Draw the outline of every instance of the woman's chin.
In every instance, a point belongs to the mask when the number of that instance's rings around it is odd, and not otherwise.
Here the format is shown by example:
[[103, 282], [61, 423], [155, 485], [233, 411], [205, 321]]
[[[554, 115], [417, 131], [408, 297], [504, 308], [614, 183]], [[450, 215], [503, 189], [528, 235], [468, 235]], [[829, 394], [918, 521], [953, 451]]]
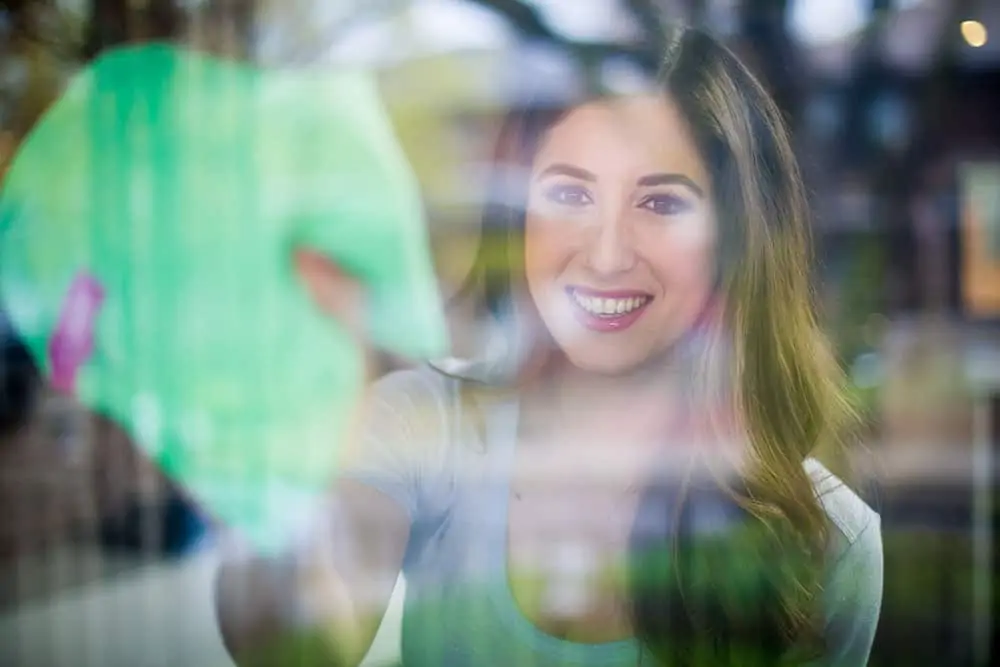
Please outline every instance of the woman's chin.
[[596, 350], [588, 347], [587, 349], [569, 350], [563, 350], [568, 360], [573, 367], [584, 372], [611, 377], [630, 375], [644, 366], [649, 358], [649, 354], [637, 354], [635, 350], [620, 349], [608, 350]]

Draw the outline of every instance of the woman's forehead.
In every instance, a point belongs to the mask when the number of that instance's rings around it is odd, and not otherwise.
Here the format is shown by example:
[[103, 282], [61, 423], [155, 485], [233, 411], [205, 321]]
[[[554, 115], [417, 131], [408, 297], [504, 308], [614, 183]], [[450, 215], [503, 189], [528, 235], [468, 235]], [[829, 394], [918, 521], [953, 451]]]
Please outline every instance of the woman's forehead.
[[681, 170], [700, 180], [708, 180], [704, 164], [686, 120], [673, 100], [665, 95], [646, 94], [597, 100], [580, 105], [567, 112], [549, 130], [539, 147], [535, 161], [536, 167], [544, 168], [550, 162], [563, 161], [588, 163], [577, 165], [587, 168], [611, 167], [617, 162], [627, 163], [637, 168]]

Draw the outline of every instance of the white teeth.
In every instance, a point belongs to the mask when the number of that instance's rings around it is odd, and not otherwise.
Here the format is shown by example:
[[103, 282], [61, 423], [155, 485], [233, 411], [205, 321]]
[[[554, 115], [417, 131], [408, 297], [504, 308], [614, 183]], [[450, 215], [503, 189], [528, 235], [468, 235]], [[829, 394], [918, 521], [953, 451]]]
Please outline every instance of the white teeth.
[[622, 299], [618, 299], [591, 297], [584, 296], [573, 292], [573, 297], [577, 304], [592, 314], [604, 316], [618, 315], [630, 312], [644, 305], [648, 301], [648, 297], [633, 297]]

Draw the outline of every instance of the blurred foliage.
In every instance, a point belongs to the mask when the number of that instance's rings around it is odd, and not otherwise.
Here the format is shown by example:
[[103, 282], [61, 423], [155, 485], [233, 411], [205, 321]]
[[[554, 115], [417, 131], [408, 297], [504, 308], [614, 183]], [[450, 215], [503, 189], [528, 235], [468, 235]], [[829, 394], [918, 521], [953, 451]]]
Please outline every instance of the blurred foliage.
[[60, 92], [64, 83], [79, 61], [79, 53], [83, 24], [81, 17], [60, 11], [50, 2], [19, 2], [12, 0], [1, 0], [0, 9], [4, 14], [4, 34], [0, 33], [0, 179], [5, 172], [7, 165], [23, 138]]
[[[903, 664], [972, 664], [971, 649], [975, 591], [985, 582], [976, 580], [973, 557], [973, 538], [967, 530], [960, 528], [945, 531], [940, 528], [906, 528], [883, 525], [885, 561], [883, 601], [878, 631], [870, 662], [871, 667], [879, 667]], [[1000, 583], [998, 573], [994, 570], [992, 586], [995, 591]]]
[[[943, 612], [972, 611], [974, 586], [973, 553], [972, 537], [965, 532], [924, 529], [893, 529], [883, 533], [884, 550], [892, 567], [886, 571], [883, 609], [887, 617], [917, 623], [937, 619]], [[953, 610], [940, 609], [933, 601], [940, 598], [940, 591], [948, 588]]]
[[12, 48], [16, 51], [24, 48], [29, 45], [45, 51], [50, 57], [67, 60], [76, 58], [82, 45], [86, 22], [84, 16], [67, 10], [58, 3], [51, 0], [0, 0], [0, 11], [5, 16], [6, 32], [4, 40], [0, 42], [4, 51]]
[[876, 346], [869, 325], [872, 315], [881, 313], [884, 306], [883, 295], [885, 256], [881, 241], [876, 235], [864, 234], [853, 240], [844, 254], [844, 264], [837, 277], [839, 298], [835, 308], [833, 328], [840, 353], [844, 359], [850, 360]]
[[855, 405], [866, 419], [874, 417], [880, 388], [877, 382], [873, 385], [871, 377], [862, 378], [855, 375], [857, 364], [880, 349], [885, 319], [881, 314], [885, 308], [883, 287], [885, 276], [886, 257], [881, 238], [873, 234], [863, 234], [851, 239], [838, 253], [839, 261], [833, 275], [825, 277], [832, 287], [826, 306], [828, 330], [842, 364], [849, 373], [848, 391]]

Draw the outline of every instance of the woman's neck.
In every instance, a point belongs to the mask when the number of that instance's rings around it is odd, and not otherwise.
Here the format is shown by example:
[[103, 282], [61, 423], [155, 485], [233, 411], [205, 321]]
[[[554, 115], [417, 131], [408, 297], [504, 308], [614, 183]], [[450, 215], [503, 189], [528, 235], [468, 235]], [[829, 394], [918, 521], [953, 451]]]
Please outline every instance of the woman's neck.
[[522, 418], [527, 426], [539, 431], [585, 429], [600, 425], [628, 430], [658, 431], [668, 428], [678, 401], [678, 384], [676, 374], [666, 362], [646, 365], [626, 374], [610, 375], [585, 371], [574, 366], [562, 355], [553, 354], [526, 385], [522, 393], [523, 399]]

